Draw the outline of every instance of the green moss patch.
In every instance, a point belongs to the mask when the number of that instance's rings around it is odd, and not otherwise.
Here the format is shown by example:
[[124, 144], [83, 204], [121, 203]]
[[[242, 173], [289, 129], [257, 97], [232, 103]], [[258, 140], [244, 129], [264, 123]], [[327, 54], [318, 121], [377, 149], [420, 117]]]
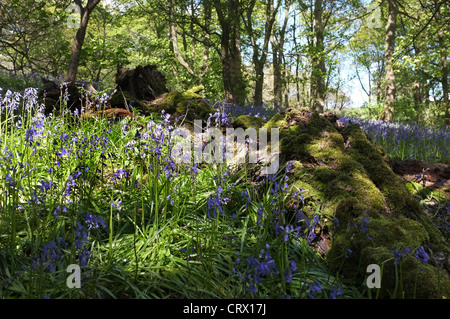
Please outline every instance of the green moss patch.
[[203, 90], [203, 86], [197, 86], [185, 91], [177, 91], [177, 90], [166, 93], [151, 101], [138, 101], [128, 92], [123, 92], [123, 97], [121, 92], [117, 92], [112, 95], [110, 101], [111, 105], [124, 108], [124, 96], [129, 107], [134, 106], [144, 115], [149, 115], [155, 113], [161, 114], [163, 111], [171, 115], [171, 118], [179, 118], [181, 123], [183, 119], [189, 123], [196, 119], [206, 120], [210, 115], [218, 111], [210, 105], [199, 93]]
[[[339, 219], [339, 227], [331, 227], [331, 247], [328, 251], [326, 258], [331, 269], [339, 273], [343, 278], [363, 282], [367, 265], [374, 263], [384, 266], [384, 278], [381, 295], [386, 297], [401, 290], [401, 296], [418, 297], [429, 294], [437, 298], [444, 296], [450, 297], [450, 282], [448, 276], [441, 276], [445, 270], [429, 265], [420, 265], [415, 257], [405, 256], [405, 265], [402, 269], [402, 288], [400, 288], [393, 258], [392, 250], [406, 247], [413, 250], [423, 245], [434, 251], [448, 252], [448, 248], [440, 231], [436, 228], [407, 188], [404, 180], [393, 172], [384, 156], [383, 150], [373, 145], [362, 130], [356, 124], [341, 128], [316, 113], [310, 113], [305, 110], [294, 110], [290, 109], [273, 117], [264, 127], [269, 129], [279, 127], [281, 161], [294, 161], [289, 179], [295, 190], [302, 189], [303, 198], [308, 199], [303, 202], [302, 210], [309, 216], [315, 213], [315, 206], [320, 205], [320, 214]], [[418, 268], [424, 268], [430, 275], [431, 287], [440, 287], [433, 292], [425, 286], [427, 278]], [[360, 225], [368, 220], [365, 229]]]
[[246, 115], [239, 115], [233, 122], [233, 126], [234, 128], [238, 128], [240, 127], [245, 129], [250, 128], [254, 128], [258, 130], [259, 128], [263, 126], [266, 122], [265, 120], [259, 117]]

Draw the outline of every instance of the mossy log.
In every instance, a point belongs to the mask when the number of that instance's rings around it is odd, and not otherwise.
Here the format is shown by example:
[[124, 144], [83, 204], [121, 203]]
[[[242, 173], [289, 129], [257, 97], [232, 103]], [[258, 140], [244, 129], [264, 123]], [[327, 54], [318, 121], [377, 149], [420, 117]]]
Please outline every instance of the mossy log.
[[129, 92], [115, 92], [110, 99], [110, 103], [115, 107], [124, 107], [124, 97], [130, 107], [134, 107], [144, 116], [156, 113], [160, 114], [164, 111], [166, 113], [171, 115], [171, 119], [178, 119], [180, 123], [192, 124], [195, 119], [205, 120], [211, 115], [218, 111], [210, 105], [199, 93], [203, 90], [203, 86], [197, 86], [185, 91], [180, 91], [176, 90], [162, 94], [152, 101], [138, 100]]
[[147, 65], [145, 66], [139, 66], [134, 69], [131, 69], [118, 66], [116, 75], [115, 73], [116, 90], [129, 92], [129, 94], [137, 100], [151, 101], [163, 94], [169, 92], [166, 86], [166, 80], [163, 74], [157, 70], [156, 65]]
[[[442, 234], [409, 191], [404, 180], [392, 171], [382, 149], [372, 144], [363, 131], [356, 125], [342, 126], [335, 119], [310, 112], [306, 109], [296, 110], [290, 109], [275, 116], [263, 126], [268, 129], [278, 127], [281, 153], [280, 158], [283, 162], [292, 161], [292, 167], [289, 180], [294, 190], [302, 189], [303, 202], [294, 203], [310, 217], [315, 213], [317, 205], [320, 205], [320, 212], [328, 220], [321, 225], [321, 231], [325, 236], [316, 236], [315, 245], [326, 259], [331, 269], [339, 273], [342, 278], [365, 284], [366, 267], [372, 263], [383, 267], [380, 297], [389, 297], [402, 284], [404, 297], [411, 298], [450, 298], [450, 286], [449, 273], [437, 264], [435, 256], [442, 255], [449, 257], [450, 250]], [[408, 248], [412, 250], [424, 246], [431, 257], [429, 263], [423, 264], [413, 256], [404, 256], [402, 266], [402, 282], [398, 283], [392, 250]], [[366, 217], [370, 221], [365, 230], [361, 226]], [[339, 226], [331, 222], [335, 217], [339, 222]], [[332, 239], [324, 244], [323, 240], [328, 237]]]
[[239, 128], [239, 127], [244, 129], [253, 128], [257, 129], [264, 125], [266, 122], [263, 118], [254, 116], [244, 115], [239, 115], [233, 122], [233, 127], [235, 128]]

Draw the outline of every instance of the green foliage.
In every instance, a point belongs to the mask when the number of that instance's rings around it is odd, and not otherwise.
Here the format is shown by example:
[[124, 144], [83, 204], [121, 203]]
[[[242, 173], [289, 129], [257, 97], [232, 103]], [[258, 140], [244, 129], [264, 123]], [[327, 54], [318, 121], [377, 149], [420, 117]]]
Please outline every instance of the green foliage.
[[15, 76], [11, 74], [4, 72], [0, 72], [0, 86], [4, 94], [8, 89], [12, 92], [23, 92], [27, 88], [33, 87], [34, 88], [39, 88], [42, 84], [39, 78], [24, 76]]

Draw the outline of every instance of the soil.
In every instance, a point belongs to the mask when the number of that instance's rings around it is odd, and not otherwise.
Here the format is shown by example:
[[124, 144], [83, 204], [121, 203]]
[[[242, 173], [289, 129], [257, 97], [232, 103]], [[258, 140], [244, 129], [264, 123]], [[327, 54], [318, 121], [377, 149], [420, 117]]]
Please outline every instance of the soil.
[[399, 175], [406, 181], [412, 181], [423, 184], [426, 187], [432, 189], [441, 189], [450, 194], [450, 165], [441, 163], [427, 163], [423, 161], [413, 160], [406, 160], [402, 161], [396, 161], [391, 164], [391, 166], [394, 172]]

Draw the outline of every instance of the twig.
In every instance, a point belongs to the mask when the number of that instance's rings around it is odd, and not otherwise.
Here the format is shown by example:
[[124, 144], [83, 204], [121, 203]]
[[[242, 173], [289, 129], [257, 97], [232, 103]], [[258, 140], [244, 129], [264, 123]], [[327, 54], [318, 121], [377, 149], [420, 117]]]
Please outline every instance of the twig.
[[126, 99], [122, 91], [120, 86], [118, 86], [124, 100], [124, 101], [126, 108], [127, 111], [130, 112], [130, 110], [127, 103]]

